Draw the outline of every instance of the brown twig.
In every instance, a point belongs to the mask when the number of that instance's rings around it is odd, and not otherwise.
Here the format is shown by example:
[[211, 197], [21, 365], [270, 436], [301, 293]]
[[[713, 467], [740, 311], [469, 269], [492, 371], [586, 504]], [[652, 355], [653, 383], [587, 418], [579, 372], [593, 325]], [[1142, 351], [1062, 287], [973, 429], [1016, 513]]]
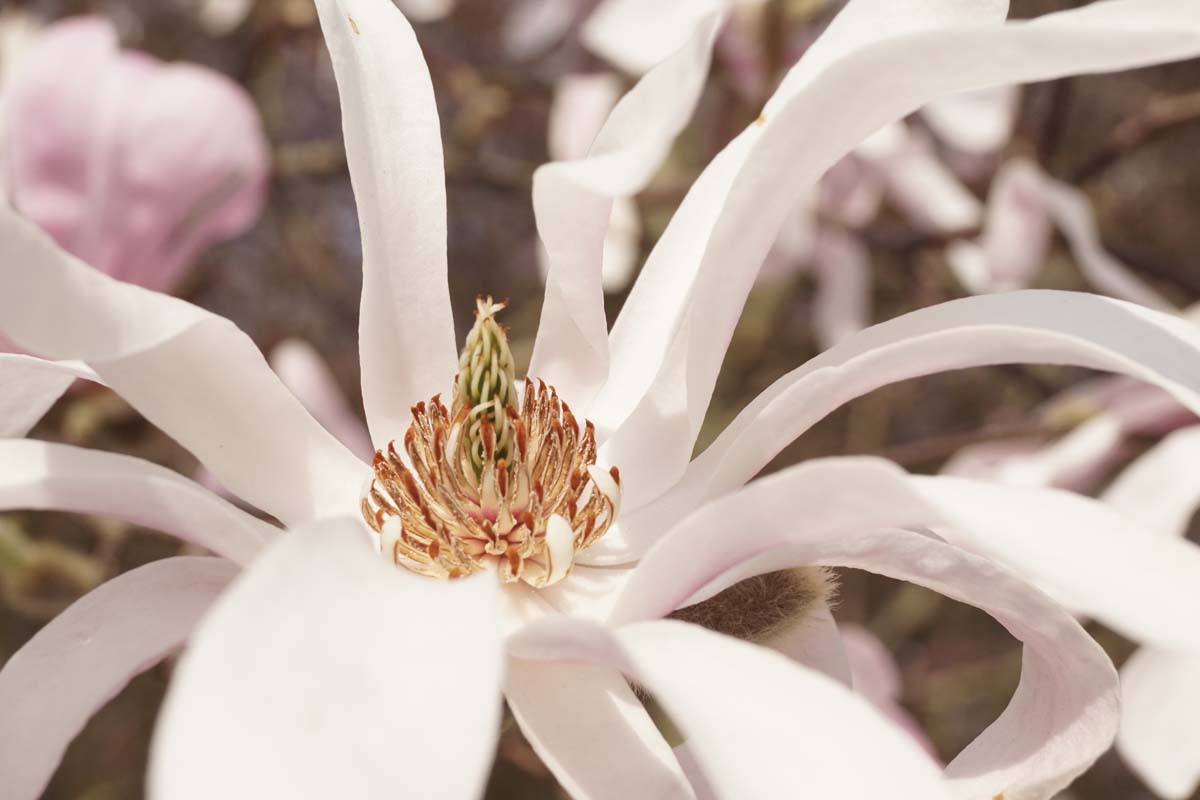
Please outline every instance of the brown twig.
[[1200, 120], [1200, 91], [1154, 99], [1143, 108], [1117, 125], [1109, 134], [1103, 147], [1071, 175], [1071, 182], [1080, 183], [1090, 179], [1119, 159], [1167, 129], [1186, 122]]

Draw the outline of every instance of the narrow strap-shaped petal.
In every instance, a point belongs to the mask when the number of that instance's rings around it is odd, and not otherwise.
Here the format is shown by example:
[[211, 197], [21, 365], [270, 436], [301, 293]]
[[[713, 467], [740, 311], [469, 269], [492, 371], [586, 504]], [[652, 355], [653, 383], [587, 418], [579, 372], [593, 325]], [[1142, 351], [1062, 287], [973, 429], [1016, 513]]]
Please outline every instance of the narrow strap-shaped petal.
[[[831, 459], [785, 470], [704, 507], [672, 530], [638, 565], [614, 611], [613, 623], [658, 617], [676, 607], [700, 601], [747, 576], [786, 567], [812, 564], [853, 567], [914, 582], [987, 611], [1024, 644], [1021, 681], [1006, 711], [950, 764], [947, 770], [960, 797], [1049, 798], [1090, 765], [1111, 743], [1118, 726], [1118, 689], [1116, 673], [1104, 652], [1065, 610], [1000, 566], [932, 536], [906, 529], [942, 525], [937, 509], [917, 496], [896, 467], [872, 459]], [[740, 536], [728, 536], [730, 520], [736, 520]], [[794, 524], [800, 514], [805, 524]]]
[[318, 0], [317, 7], [338, 84], [347, 157], [359, 215], [363, 254], [363, 282], [359, 330], [363, 396], [367, 420], [376, 446], [383, 446], [407, 430], [411, 405], [449, 390], [457, 365], [453, 320], [448, 291], [445, 179], [439, 120], [428, 69], [411, 26], [393, 3], [382, 0]]
[[[896, 381], [947, 370], [1002, 363], [1068, 364], [1116, 371], [1151, 382], [1174, 393], [1187, 406], [1200, 409], [1200, 332], [1181, 319], [1124, 302], [1080, 293], [1034, 290], [966, 298], [923, 309], [861, 331], [779, 379], [742, 412], [690, 466], [679, 486], [640, 512], [625, 517], [616, 536], [607, 536], [579, 557], [583, 563], [621, 563], [643, 552], [666, 520], [675, 519], [700, 503], [739, 486], [754, 475], [790, 442], [844, 402]], [[618, 461], [625, 476], [626, 463]]]
[[284, 384], [319, 423], [355, 454], [366, 461], [370, 460], [374, 452], [368, 431], [360, 419], [351, 409], [328, 365], [311, 345], [301, 339], [288, 339], [276, 346], [269, 356], [269, 363]]
[[[793, 663], [776, 652], [678, 621], [658, 620], [615, 629], [579, 620], [559, 618], [534, 623], [509, 639], [510, 652], [524, 658], [603, 665], [619, 669], [653, 694], [687, 738], [688, 748], [719, 798], [841, 797], [928, 800], [950, 797], [934, 765], [907, 736], [837, 681]], [[862, 753], [870, 753], [870, 768], [863, 768]]]
[[418, 576], [385, 563], [373, 550], [361, 520], [343, 518], [288, 531], [236, 580], [200, 625], [177, 669], [152, 742], [148, 795], [159, 800], [286, 797], [295, 799], [345, 797], [473, 798], [481, 791], [491, 763], [499, 722], [502, 655], [495, 575], [450, 582]]
[[48, 783], [69, 744], [91, 716], [120, 691], [131, 678], [162, 659], [185, 641], [197, 621], [236, 573], [236, 567], [226, 560], [208, 557], [176, 557], [155, 562], [120, 575], [87, 594], [46, 625], [0, 669], [0, 737], [0, 772], [3, 776], [4, 796], [10, 800], [35, 800]]
[[1117, 739], [1118, 751], [1135, 773], [1147, 783], [1157, 795], [1168, 800], [1187, 800], [1200, 784], [1200, 738], [1197, 721], [1200, 717], [1200, 655], [1175, 653], [1142, 647], [1121, 668], [1123, 716]]
[[0, 439], [24, 436], [42, 417], [77, 378], [101, 382], [94, 372], [81, 362], [61, 361], [50, 361], [22, 354], [0, 353]]
[[598, 134], [587, 158], [544, 165], [534, 175], [533, 200], [538, 228], [549, 262], [544, 303], [529, 373], [554, 385], [562, 397], [585, 413], [608, 373], [608, 330], [604, 310], [601, 266], [615, 198], [632, 196], [649, 181], [669, 151], [672, 140], [685, 125], [699, 99], [708, 72], [713, 42], [720, 20], [719, 14], [701, 16], [683, 47], [645, 76], [618, 104]]
[[[702, 232], [666, 262], [653, 267], [675, 277], [641, 284], [669, 286], [670, 292], [630, 297], [612, 331], [613, 372], [592, 416], [602, 430], [621, 428], [605, 446], [608, 460], [622, 465], [629, 489], [625, 501], [634, 507], [676, 481], [688, 461], [733, 330], [757, 270], [794, 202], [821, 173], [873, 130], [946, 93], [994, 84], [1046, 79], [1063, 75], [1129, 68], [1187, 57], [1200, 52], [1200, 8], [1188, 0], [1113, 0], [1028, 21], [999, 24], [901, 26], [901, 34], [881, 37], [878, 28], [835, 57], [803, 58], [759, 118], [730, 145], [739, 164], [730, 183], [698, 181], [691, 193], [717, 190], [721, 199], [683, 205], [671, 223]], [[715, 204], [721, 211], [712, 217], [683, 215], [683, 208], [711, 208]], [[657, 262], [651, 255], [645, 273]]]
[[0, 510], [51, 510], [106, 515], [165, 532], [206, 548], [239, 564], [248, 564], [279, 530], [244, 512], [198, 484], [166, 468], [133, 457], [36, 440], [0, 440]]
[[318, 425], [282, 385], [251, 340], [227, 320], [180, 300], [111, 279], [59, 249], [43, 234], [5, 208], [0, 208], [0, 329], [24, 348], [51, 358], [84, 360], [109, 385], [158, 427], [196, 455], [224, 485], [241, 498], [290, 524], [355, 508], [368, 468]]
[[607, 667], [549, 663], [509, 658], [505, 687], [505, 697], [524, 735], [572, 798], [579, 800], [605, 800], [624, 797], [694, 798], [688, 781], [669, 746], [621, 674]]

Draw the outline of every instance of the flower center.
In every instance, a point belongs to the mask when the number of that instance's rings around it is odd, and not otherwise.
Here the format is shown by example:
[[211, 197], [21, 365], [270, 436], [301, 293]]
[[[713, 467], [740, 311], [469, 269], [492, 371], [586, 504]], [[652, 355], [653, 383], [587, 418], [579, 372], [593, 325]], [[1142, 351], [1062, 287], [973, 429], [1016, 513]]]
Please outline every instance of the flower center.
[[505, 582], [522, 581], [539, 588], [558, 582], [569, 573], [576, 552], [591, 545], [609, 528], [619, 508], [620, 480], [616, 466], [607, 472], [596, 466], [595, 426], [585, 420], [581, 428], [568, 406], [544, 381], [526, 380], [522, 400], [517, 401], [513, 361], [505, 332], [494, 317], [506, 304], [477, 298], [476, 321], [468, 335], [455, 380], [453, 402], [448, 409], [437, 396], [412, 408], [413, 419], [399, 451], [394, 440], [373, 458], [374, 476], [360, 504], [364, 519], [378, 535], [382, 556], [415, 572], [433, 577], [456, 578], [494, 567]]

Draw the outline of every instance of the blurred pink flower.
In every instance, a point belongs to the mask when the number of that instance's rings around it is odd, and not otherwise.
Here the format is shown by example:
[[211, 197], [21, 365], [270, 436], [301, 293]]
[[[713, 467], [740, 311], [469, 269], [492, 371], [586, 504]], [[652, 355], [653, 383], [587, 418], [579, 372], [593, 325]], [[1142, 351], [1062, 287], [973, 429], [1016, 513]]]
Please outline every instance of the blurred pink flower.
[[[1200, 10], [1192, 0], [1119, 0], [1008, 24], [1003, 1], [855, 0], [792, 70], [762, 111], [700, 174], [651, 253], [610, 331], [600, 273], [613, 200], [645, 184], [700, 98], [718, 19], [703, 19], [683, 48], [646, 75], [614, 109], [584, 158], [545, 165], [533, 177], [533, 206], [551, 264], [529, 375], [553, 385], [573, 409], [528, 429], [533, 446], [594, 459], [615, 524], [584, 547], [531, 502], [562, 548], [553, 586], [498, 581], [495, 574], [442, 582], [395, 567], [402, 530], [363, 521], [373, 471], [310, 416], [270, 370], [253, 342], [228, 321], [180, 300], [115, 281], [71, 257], [15, 215], [0, 209], [0, 324], [23, 345], [54, 358], [79, 358], [245, 501], [288, 526], [287, 533], [226, 503], [183, 477], [141, 460], [32, 440], [0, 441], [0, 505], [116, 514], [204, 545], [221, 557], [166, 559], [115, 578], [53, 620], [0, 670], [0, 740], [0, 766], [19, 800], [38, 794], [74, 733], [125, 680], [188, 640], [156, 729], [147, 793], [153, 798], [270, 797], [477, 797], [493, 759], [502, 692], [524, 734], [564, 788], [575, 796], [692, 798], [694, 789], [628, 683], [646, 688], [678, 726], [708, 783], [723, 797], [1051, 798], [1110, 746], [1118, 723], [1118, 681], [1109, 658], [1069, 614], [1018, 576], [1055, 579], [1081, 609], [1123, 632], [1160, 646], [1198, 649], [1200, 559], [1171, 538], [1143, 551], [1110, 506], [1085, 498], [946, 477], [915, 477], [879, 458], [821, 458], [754, 480], [784, 447], [837, 407], [880, 386], [937, 371], [1023, 360], [1106, 368], [1158, 384], [1200, 409], [1200, 335], [1175, 317], [1107, 298], [1050, 291], [974, 297], [920, 310], [860, 332], [782, 377], [746, 407], [699, 456], [693, 456], [723, 360], [760, 264], [802, 192], [867, 135], [945, 93], [982, 86], [1157, 63], [1200, 54]], [[475, 359], [458, 360], [447, 282], [445, 167], [432, 83], [411, 26], [384, 0], [318, 0], [322, 28], [333, 60], [365, 257], [359, 340], [364, 409], [375, 447], [428, 439], [412, 421], [499, 337], [476, 340]], [[1024, 644], [1021, 679], [1008, 708], [943, 770], [880, 713], [827, 674], [770, 649], [663, 616], [704, 601], [748, 576], [803, 566], [848, 566], [914, 582], [986, 610]], [[432, 562], [463, 550], [475, 523], [413, 493], [438, 489], [465, 515], [452, 483], [461, 476], [484, 512], [484, 489], [444, 458], [462, 425], [413, 459], [398, 494], [422, 509], [403, 543]], [[842, 648], [825, 615], [802, 631], [822, 654]], [[577, 419], [593, 420], [596, 447], [562, 447]]]
[[143, 53], [119, 50], [115, 30], [105, 19], [72, 18], [45, 28], [22, 57], [4, 89], [4, 160], [9, 175], [8, 191], [17, 210], [53, 236], [62, 247], [98, 269], [122, 280], [165, 292], [176, 288], [202, 249], [242, 233], [255, 222], [264, 204], [270, 158], [258, 114], [247, 93], [232, 81], [208, 69], [188, 64], [165, 64]]

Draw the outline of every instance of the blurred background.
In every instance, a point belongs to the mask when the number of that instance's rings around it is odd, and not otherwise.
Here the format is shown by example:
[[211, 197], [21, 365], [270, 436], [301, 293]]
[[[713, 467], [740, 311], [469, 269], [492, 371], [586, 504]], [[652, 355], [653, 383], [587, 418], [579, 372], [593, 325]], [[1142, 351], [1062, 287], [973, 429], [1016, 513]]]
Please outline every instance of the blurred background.
[[[880, 141], [834, 169], [816, 199], [798, 214], [752, 296], [727, 359], [700, 446], [778, 377], [855, 327], [983, 289], [1019, 286], [1089, 290], [1135, 286], [1155, 301], [1181, 309], [1200, 299], [1200, 62], [1053, 82], [979, 99], [985, 131], [974, 139], [935, 114], [913, 116], [897, 141]], [[0, 82], [19, 74], [21, 49], [37, 38], [36, 28], [77, 13], [103, 15], [116, 27], [122, 47], [210, 68], [242, 86], [257, 107], [268, 144], [268, 193], [257, 217], [188, 254], [189, 268], [173, 281], [173, 292], [238, 323], [267, 354], [286, 343], [320, 357], [351, 409], [360, 409], [356, 325], [361, 277], [356, 215], [341, 143], [339, 100], [311, 0], [1, 0]], [[461, 0], [443, 16], [416, 23], [440, 104], [449, 199], [450, 287], [461, 334], [469, 322], [475, 294], [510, 298], [505, 318], [520, 363], [531, 350], [541, 303], [539, 254], [530, 204], [530, 180], [535, 167], [578, 146], [551, 119], [584, 120], [596, 105], [572, 96], [565, 75], [597, 75], [602, 87], [629, 87], [637, 77], [596, 53], [581, 40], [580, 27], [596, 3], [570, 0]], [[918, 472], [993, 470], [996, 457], [1039, 452], [1076, 428], [1095, 410], [1065, 414], [1061, 405], [1045, 404], [1092, 377], [1083, 370], [1015, 366], [968, 370], [906, 382], [869, 394], [830, 416], [779, 456], [772, 470], [816, 455], [880, 454]], [[1018, 681], [1020, 645], [985, 614], [920, 588], [844, 570], [835, 616], [875, 634], [889, 648], [902, 676], [900, 699], [943, 761], [950, 759], [1002, 710]], [[776, 81], [836, 12], [837, 2], [774, 0], [740, 10], [719, 44], [704, 99], [671, 156], [626, 219], [629, 235], [616, 249], [607, 279], [609, 320], [622, 307], [632, 265], [650, 249], [685, 192], [707, 161], [757, 114]], [[175, 539], [111, 521], [50, 513], [0, 514], [0, 661], [5, 660], [57, 612], [112, 575], [183, 550]], [[170, 674], [165, 663], [134, 680], [76, 739], [45, 797], [108, 800], [141, 796], [149, 733]], [[197, 464], [116, 397], [96, 388], [72, 390], [32, 435], [144, 457], [195, 475]], [[553, 798], [562, 794], [514, 729], [502, 739], [489, 798]], [[1157, 425], [1131, 425], [1102, 459], [1047, 481], [1095, 493], [1166, 431]], [[1070, 789], [1079, 800], [1152, 798], [1154, 795], [1111, 752]], [[1012, 16], [1025, 17], [1085, 3], [1066, 0], [1012, 0]], [[1088, 628], [1120, 665], [1135, 647], [1098, 624]], [[987, 228], [1006, 232], [1011, 263], [999, 265]], [[585, 149], [595, 128], [574, 134]], [[418, 14], [439, 17], [437, 2]], [[61, 63], [64, 81], [77, 65]]]

